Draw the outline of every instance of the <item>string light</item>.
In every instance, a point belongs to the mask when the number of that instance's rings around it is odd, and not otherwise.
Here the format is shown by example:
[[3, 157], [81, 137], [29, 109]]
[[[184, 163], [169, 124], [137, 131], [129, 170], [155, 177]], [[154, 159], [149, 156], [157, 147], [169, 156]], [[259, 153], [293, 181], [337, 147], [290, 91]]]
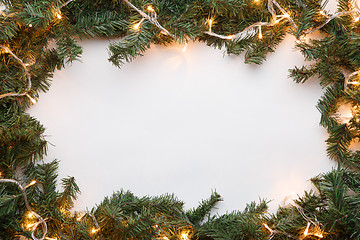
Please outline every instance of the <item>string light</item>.
[[147, 8], [148, 11], [153, 12], [155, 11], [151, 5], [150, 4]]
[[93, 227], [91, 230], [92, 235], [93, 234], [97, 233], [100, 229], [98, 228]]
[[209, 32], [212, 32], [212, 29], [213, 19], [209, 19], [207, 20], [209, 27]]
[[28, 25], [30, 29], [31, 28], [34, 26], [31, 24]]
[[360, 17], [358, 15], [354, 20], [355, 24], [356, 23], [360, 20]]
[[[12, 183], [17, 185], [22, 192], [24, 198], [25, 206], [29, 212], [31, 212], [39, 221], [35, 223], [29, 224], [26, 225], [26, 229], [27, 228], [32, 232], [31, 235], [32, 239], [35, 240], [41, 240], [45, 238], [47, 233], [47, 225], [45, 221], [40, 215], [33, 211], [29, 204], [27, 197], [26, 191], [26, 187], [27, 188], [35, 184], [37, 182], [34, 180], [29, 184], [25, 187], [24, 187], [17, 181], [13, 179], [0, 179], [0, 183]], [[42, 238], [38, 239], [35, 235], [35, 232], [37, 228], [40, 224], [42, 227], [42, 231], [43, 233]]]
[[259, 26], [259, 39], [262, 39], [263, 38], [261, 26]]
[[303, 234], [304, 234], [305, 238], [308, 234], [309, 229], [310, 225], [310, 221], [309, 223], [308, 221], [307, 226]]
[[60, 13], [59, 12], [55, 12], [57, 13], [55, 14], [58, 19], [60, 20], [62, 17]]
[[[36, 104], [37, 101], [28, 94], [26, 92], [26, 95], [30, 100], [33, 104]], [[36, 183], [36, 182], [35, 181], [35, 183]]]
[[274, 231], [265, 223], [263, 223], [263, 226], [271, 233]]
[[139, 30], [142, 23], [145, 19], [143, 19], [145, 18], [141, 19], [141, 21], [134, 25], [133, 26], [134, 31], [135, 30]]
[[28, 185], [24, 187], [26, 189], [31, 186], [35, 184], [36, 184], [36, 180], [32, 180], [34, 181], [31, 181]]
[[[156, 12], [154, 11], [149, 12], [152, 13], [151, 16], [150, 16], [144, 12], [139, 9], [135, 6], [128, 0], [124, 0], [125, 3], [132, 8], [138, 12], [143, 18], [145, 21], [145, 19], [149, 21], [154, 25], [160, 29], [167, 33], [167, 35], [171, 36], [171, 37], [175, 38], [176, 37], [172, 34], [166, 29], [158, 22]], [[141, 26], [139, 25], [137, 29], [134, 30], [136, 30]], [[141, 23], [143, 21], [142, 19]]]
[[186, 232], [181, 233], [181, 240], [190, 240], [188, 234], [190, 233], [188, 231]]
[[355, 76], [359, 74], [360, 74], [360, 70], [358, 71], [356, 71], [350, 74], [345, 78], [344, 85], [344, 90], [347, 90], [347, 85], [351, 84], [352, 85], [358, 85], [358, 82], [357, 81], [351, 82], [349, 82], [350, 79]]
[[[279, 22], [285, 19], [289, 20], [292, 25], [296, 28], [297, 27], [295, 23], [288, 12], [285, 11], [276, 1], [277, 0], [269, 0], [268, 3], [268, 9], [271, 15], [272, 15], [272, 19], [271, 23], [269, 22], [257, 22], [249, 26], [240, 32], [234, 35], [230, 35], [231, 37], [214, 33], [209, 29], [209, 31], [204, 32], [205, 34], [226, 40], [231, 40], [238, 41], [248, 37], [252, 37], [252, 36], [256, 35], [256, 27], [269, 26], [273, 26]], [[275, 5], [282, 13], [282, 15], [277, 15], [273, 5]], [[262, 37], [262, 33], [258, 35], [261, 40]]]

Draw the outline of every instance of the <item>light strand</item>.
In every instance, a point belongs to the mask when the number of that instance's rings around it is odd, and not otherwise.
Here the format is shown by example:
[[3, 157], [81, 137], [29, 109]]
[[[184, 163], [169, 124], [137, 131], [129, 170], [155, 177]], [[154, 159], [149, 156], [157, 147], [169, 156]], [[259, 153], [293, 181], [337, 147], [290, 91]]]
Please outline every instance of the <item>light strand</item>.
[[157, 18], [156, 13], [155, 11], [150, 11], [152, 15], [153, 16], [150, 16], [144, 12], [139, 9], [127, 0], [124, 0], [125, 3], [138, 12], [141, 16], [149, 21], [154, 25], [163, 31], [163, 32], [172, 37], [174, 38], [176, 37], [172, 34], [158, 22]]
[[[33, 240], [41, 240], [45, 239], [47, 232], [47, 225], [45, 221], [40, 215], [33, 211], [29, 204], [27, 197], [27, 195], [25, 190], [29, 187], [37, 183], [36, 182], [35, 180], [34, 180], [24, 187], [17, 181], [13, 179], [0, 179], [0, 183], [3, 182], [13, 183], [17, 185], [20, 189], [21, 190], [24, 197], [25, 205], [28, 211], [38, 219], [39, 221], [31, 226], [31, 236]], [[37, 238], [35, 235], [35, 231], [40, 224], [42, 225], [43, 234], [41, 238]]]
[[92, 234], [97, 234], [95, 233], [100, 232], [101, 229], [97, 221], [95, 216], [89, 212], [86, 213], [92, 218], [92, 219], [94, 223], [95, 227], [92, 228], [91, 231]]
[[[262, 32], [260, 35], [260, 30], [262, 26], [273, 26], [285, 19], [288, 19], [294, 27], [297, 27], [295, 23], [288, 13], [274, 0], [268, 0], [268, 9], [270, 13], [272, 16], [272, 22], [257, 22], [247, 27], [241, 31], [234, 35], [229, 35], [227, 36], [214, 33], [211, 30], [211, 25], [209, 24], [210, 26], [209, 31], [205, 31], [204, 34], [205, 34], [226, 40], [234, 40], [236, 41], [244, 39], [247, 36], [252, 36], [256, 34], [256, 28], [258, 28], [259, 33], [259, 37], [261, 40], [262, 36]], [[274, 8], [274, 4], [282, 13], [282, 15], [277, 15]]]
[[326, 25], [332, 20], [339, 17], [350, 15], [354, 13], [358, 13], [358, 11], [356, 10], [352, 11], [342, 12], [340, 12], [333, 14], [335, 15], [329, 16], [325, 14], [323, 15], [327, 17], [327, 19], [324, 23], [317, 27], [313, 29], [306, 31], [305, 32], [303, 35], [311, 34], [312, 33], [322, 28]]
[[70, 3], [74, 1], [75, 0], [68, 0], [68, 1], [61, 5], [60, 8], [62, 8]]
[[8, 48], [0, 44], [0, 48], [2, 48], [5, 52], [10, 54], [24, 69], [26, 76], [28, 84], [26, 89], [25, 91], [21, 93], [17, 93], [13, 92], [2, 94], [0, 95], [0, 99], [11, 96], [22, 96], [26, 95], [33, 103], [32, 99], [28, 93], [31, 89], [32, 85], [31, 78], [31, 76], [29, 72], [27, 64], [23, 64], [25, 63]]

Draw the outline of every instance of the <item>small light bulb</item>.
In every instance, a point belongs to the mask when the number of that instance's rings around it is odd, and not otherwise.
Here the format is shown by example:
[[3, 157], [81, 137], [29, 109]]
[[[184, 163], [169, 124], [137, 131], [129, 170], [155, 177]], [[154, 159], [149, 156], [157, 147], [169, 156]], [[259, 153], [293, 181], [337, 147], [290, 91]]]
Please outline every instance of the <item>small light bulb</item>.
[[165, 31], [163, 30], [162, 29], [160, 33], [164, 35], [168, 35], [169, 34]]
[[265, 223], [263, 223], [263, 225], [268, 231], [272, 233], [274, 231]]
[[259, 37], [258, 35], [259, 39], [262, 39], [263, 38], [261, 26], [259, 26]]
[[32, 223], [34, 224], [27, 224], [26, 227], [27, 229], [32, 230], [33, 230], [33, 229], [36, 224]]
[[30, 29], [31, 28], [34, 26], [31, 24], [28, 25]]
[[147, 8], [148, 11], [153, 12], [155, 11], [151, 5], [150, 4]]
[[91, 233], [94, 234], [98, 232], [99, 230], [100, 229], [94, 227], [91, 229]]
[[211, 17], [210, 19], [208, 19], [209, 28], [209, 32], [211, 32], [211, 28], [214, 21]]
[[307, 226], [304, 232], [304, 236], [307, 236], [308, 234], [309, 229], [310, 225], [310, 221], [309, 223], [308, 221]]
[[63, 18], [62, 17], [60, 13], [58, 12], [56, 12], [56, 17], [59, 19]]
[[27, 215], [28, 218], [33, 218], [34, 216], [33, 212], [29, 212]]
[[36, 184], [36, 180], [31, 181], [26, 187], [25, 185], [25, 189], [35, 184]]
[[[36, 104], [36, 100], [33, 98], [28, 94], [25, 95], [30, 99], [30, 101], [34, 104]], [[36, 183], [36, 181], [34, 180], [27, 186], [30, 186]]]
[[259, 0], [254, 0], [255, 3], [259, 3], [261, 1]]
[[144, 20], [144, 17], [141, 21], [136, 24], [134, 24], [132, 28], [135, 30], [139, 30], [141, 25]]
[[322, 15], [325, 15], [325, 12], [322, 10], [321, 10], [318, 12]]
[[182, 233], [181, 236], [181, 240], [189, 240], [188, 234], [186, 233]]
[[359, 21], [360, 19], [359, 15], [358, 18], [357, 16], [354, 20], [355, 23]]

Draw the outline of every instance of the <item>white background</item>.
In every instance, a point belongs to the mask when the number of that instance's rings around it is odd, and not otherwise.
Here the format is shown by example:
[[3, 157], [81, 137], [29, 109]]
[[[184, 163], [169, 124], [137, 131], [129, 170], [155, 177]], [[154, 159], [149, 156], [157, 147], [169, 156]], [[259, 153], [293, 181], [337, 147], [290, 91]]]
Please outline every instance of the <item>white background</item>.
[[46, 139], [50, 142], [47, 161], [55, 159], [61, 160], [59, 177], [75, 176], [82, 192], [74, 209], [81, 210], [99, 203], [104, 197], [122, 188], [131, 191], [140, 196], [173, 193], [186, 203], [185, 208], [195, 207], [201, 199], [207, 198], [215, 188], [225, 199], [219, 206], [219, 213], [234, 210], [242, 210], [247, 202], [257, 201], [259, 197], [271, 200], [270, 208], [273, 212], [284, 198], [293, 192], [300, 195], [312, 186], [307, 180], [336, 166], [326, 156], [326, 131], [319, 126], [320, 115], [315, 106], [323, 91], [315, 78], [305, 84], [295, 84], [288, 76], [288, 69], [305, 64], [300, 53], [294, 49], [294, 39], [289, 35], [273, 54], [269, 54], [265, 63], [261, 66], [245, 65], [242, 57], [223, 56], [222, 51], [216, 50], [201, 43], [190, 43], [184, 53], [180, 44], [167, 47], [152, 46], [144, 55], [118, 69], [108, 62], [107, 40], [88, 40], [81, 43], [84, 49], [83, 60], [55, 74], [52, 85], [48, 93], [41, 95], [39, 102], [30, 108], [29, 113], [39, 119], [46, 127]]

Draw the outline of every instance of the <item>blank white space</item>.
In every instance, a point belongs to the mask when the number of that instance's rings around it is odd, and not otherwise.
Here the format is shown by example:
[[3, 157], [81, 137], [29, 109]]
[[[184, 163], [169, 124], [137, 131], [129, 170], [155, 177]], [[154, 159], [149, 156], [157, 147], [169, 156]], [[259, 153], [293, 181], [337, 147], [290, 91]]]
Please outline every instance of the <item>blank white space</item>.
[[242, 57], [223, 57], [222, 52], [200, 43], [189, 43], [186, 53], [182, 51], [183, 46], [174, 45], [167, 47], [152, 46], [144, 55], [118, 69], [107, 61], [107, 40], [85, 41], [81, 43], [84, 49], [82, 63], [76, 62], [66, 69], [56, 73], [49, 92], [41, 95], [39, 102], [28, 111], [45, 125], [47, 138], [56, 147], [50, 146], [47, 160], [60, 159], [60, 177], [75, 176], [82, 192], [76, 204], [76, 209], [90, 208], [114, 191], [121, 189], [129, 189], [137, 195], [154, 195], [173, 193], [186, 203], [186, 208], [195, 207], [200, 200], [209, 196], [215, 188], [225, 200], [219, 207], [219, 213], [236, 209], [242, 209], [246, 204], [261, 197], [275, 200], [270, 204], [272, 211], [288, 195], [294, 191], [298, 194], [310, 189], [309, 178], [332, 168], [333, 164], [326, 156], [325, 140], [327, 136], [324, 129], [318, 126], [320, 115], [315, 106], [323, 91], [315, 80], [302, 85], [293, 83], [288, 77], [288, 69], [304, 64], [302, 55], [293, 49], [295, 40], [289, 36], [273, 54], [268, 55], [267, 61], [261, 66], [245, 65]]

